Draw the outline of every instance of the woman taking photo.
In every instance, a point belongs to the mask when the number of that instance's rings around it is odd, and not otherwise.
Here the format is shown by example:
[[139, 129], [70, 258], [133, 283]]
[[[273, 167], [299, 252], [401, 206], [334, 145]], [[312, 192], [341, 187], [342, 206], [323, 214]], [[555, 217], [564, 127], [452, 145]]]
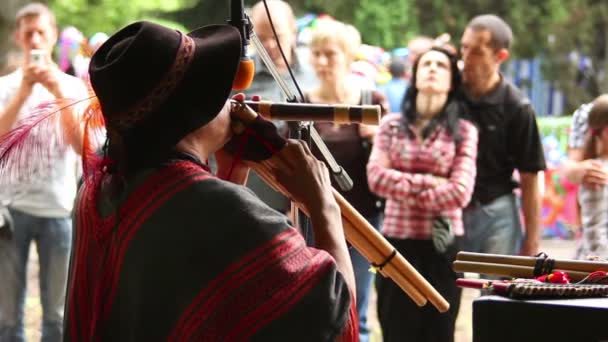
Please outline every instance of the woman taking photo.
[[378, 295], [378, 314], [385, 342], [400, 341], [453, 341], [455, 320], [458, 312], [461, 292], [455, 284], [456, 275], [450, 267], [463, 237], [462, 209], [470, 200], [474, 184], [478, 134], [476, 128], [470, 123], [459, 118], [462, 113], [459, 98], [460, 76], [454, 56], [441, 48], [432, 48], [420, 56], [414, 65], [411, 84], [405, 96], [401, 113], [388, 115], [382, 119], [367, 167], [369, 187], [374, 193], [387, 199], [383, 224], [381, 232], [388, 240], [450, 303], [450, 311], [441, 315], [433, 306], [417, 307], [392, 280], [382, 277], [375, 278]]

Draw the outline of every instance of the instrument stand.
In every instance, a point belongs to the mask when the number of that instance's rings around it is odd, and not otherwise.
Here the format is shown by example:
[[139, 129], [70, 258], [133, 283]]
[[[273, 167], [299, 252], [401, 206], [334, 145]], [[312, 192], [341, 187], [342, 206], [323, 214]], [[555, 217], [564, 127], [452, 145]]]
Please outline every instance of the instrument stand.
[[[288, 137], [292, 139], [300, 139], [305, 141], [310, 148], [313, 142], [320, 152], [322, 158], [329, 167], [330, 173], [341, 191], [348, 191], [352, 189], [353, 183], [351, 179], [343, 168], [338, 164], [312, 124], [303, 122], [288, 122]], [[250, 24], [250, 38], [254, 45], [257, 52], [286, 97], [288, 102], [299, 102], [297, 98], [290, 89], [276, 69], [276, 67], [257, 36], [253, 30], [253, 26]], [[305, 237], [307, 244], [312, 245], [313, 243], [312, 229], [308, 218], [297, 209], [292, 202], [292, 218], [295, 226], [300, 228], [303, 236]]]

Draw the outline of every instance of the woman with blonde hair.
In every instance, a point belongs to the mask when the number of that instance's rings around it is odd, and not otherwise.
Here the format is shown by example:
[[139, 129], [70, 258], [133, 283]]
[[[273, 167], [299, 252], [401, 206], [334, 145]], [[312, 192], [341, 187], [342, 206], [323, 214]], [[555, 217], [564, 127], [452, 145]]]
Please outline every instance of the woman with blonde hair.
[[[343, 104], [370, 104], [381, 105], [383, 113], [389, 108], [385, 98], [381, 93], [368, 89], [356, 78], [352, 78], [350, 67], [356, 56], [357, 51], [361, 43], [357, 30], [353, 26], [332, 20], [321, 20], [311, 37], [310, 50], [311, 63], [319, 80], [319, 85], [305, 93], [305, 101], [312, 103]], [[315, 123], [316, 128], [336, 160], [346, 171], [353, 180], [353, 188], [349, 191], [341, 193], [376, 229], [380, 226], [382, 213], [381, 203], [377, 197], [370, 192], [367, 182], [366, 165], [369, 156], [371, 141], [378, 127], [354, 124], [339, 125], [332, 123]], [[360, 340], [364, 342], [368, 340], [367, 313], [368, 296], [373, 276], [369, 271], [370, 264], [355, 250], [351, 247], [350, 252], [356, 279], [357, 297], [357, 309], [359, 318]]]

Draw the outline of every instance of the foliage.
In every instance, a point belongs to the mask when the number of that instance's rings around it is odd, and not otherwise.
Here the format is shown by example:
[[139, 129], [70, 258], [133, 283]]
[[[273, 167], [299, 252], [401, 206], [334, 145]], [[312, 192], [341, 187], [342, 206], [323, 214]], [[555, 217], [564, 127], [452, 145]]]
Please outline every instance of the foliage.
[[[452, 35], [452, 41], [456, 46], [468, 20], [478, 14], [493, 13], [503, 17], [512, 27], [515, 39], [511, 54], [515, 58], [543, 57], [545, 78], [555, 81], [556, 86], [566, 92], [569, 101], [567, 105], [570, 110], [582, 102], [588, 101], [602, 92], [608, 91], [608, 79], [604, 76], [608, 66], [606, 51], [608, 47], [608, 7], [605, 0], [432, 0], [287, 0], [298, 14], [311, 13], [327, 13], [360, 29], [364, 42], [390, 49], [405, 45], [408, 39], [419, 34], [434, 36], [447, 32]], [[228, 19], [230, 1], [224, 0], [41, 0], [48, 3], [55, 12], [61, 27], [73, 24], [88, 36], [99, 31], [110, 33], [130, 22], [141, 19], [164, 20], [163, 22], [186, 30], [208, 23], [221, 23]], [[1, 0], [0, 5], [0, 34], [4, 37], [0, 42], [0, 63], [6, 51], [11, 17], [17, 8], [29, 2], [29, 0]], [[587, 58], [591, 61], [590, 67], [581, 71], [580, 64]], [[245, 5], [252, 5], [258, 0], [245, 0]]]
[[[110, 34], [125, 25], [133, 21], [144, 19], [158, 21], [161, 19], [160, 14], [169, 11], [173, 11], [184, 6], [191, 5], [193, 1], [187, 0], [131, 0], [127, 1], [121, 0], [50, 0], [49, 4], [55, 13], [60, 27], [64, 27], [68, 25], [74, 26], [81, 30], [85, 35], [90, 37], [95, 32], [105, 32]], [[183, 26], [176, 23], [165, 20], [162, 23], [178, 28], [183, 28]]]
[[355, 10], [354, 25], [361, 31], [364, 42], [371, 42], [375, 45], [390, 49], [406, 45], [408, 39], [412, 37], [416, 31], [411, 29], [418, 27], [417, 17], [418, 12], [415, 7], [412, 0], [360, 0], [359, 6]]
[[[547, 50], [548, 54], [551, 58], [546, 58], [545, 75], [551, 79], [555, 79], [558, 85], [567, 95], [568, 102], [567, 106], [570, 111], [582, 103], [588, 102], [600, 94], [608, 92], [608, 80], [605, 75], [608, 68], [607, 50], [608, 46], [608, 38], [605, 33], [608, 29], [608, 8], [604, 1], [592, 0], [572, 0], [563, 4], [566, 15], [554, 18], [548, 28], [552, 38], [549, 42]], [[582, 67], [586, 58], [590, 63], [586, 68]]]

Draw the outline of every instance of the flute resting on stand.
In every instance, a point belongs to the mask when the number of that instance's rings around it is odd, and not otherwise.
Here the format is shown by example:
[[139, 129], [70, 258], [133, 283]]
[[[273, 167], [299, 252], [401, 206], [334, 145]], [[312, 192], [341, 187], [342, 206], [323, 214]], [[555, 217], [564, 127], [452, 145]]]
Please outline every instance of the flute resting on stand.
[[[392, 278], [399, 287], [419, 306], [423, 306], [429, 301], [441, 312], [446, 312], [449, 308], [449, 304], [427, 280], [423, 278], [407, 260], [390, 245], [383, 236], [379, 233], [333, 188], [332, 193], [340, 208], [345, 237], [383, 276]], [[237, 136], [225, 146], [236, 157], [244, 160], [271, 186], [294, 201], [307, 215], [311, 214], [308, 208], [301, 203], [281, 185], [280, 178], [285, 175], [283, 169], [289, 169], [298, 166], [286, 164], [281, 155], [290, 152], [282, 150], [287, 144], [285, 140], [279, 136], [271, 122], [262, 119], [257, 113], [244, 103], [234, 100], [232, 104], [233, 129]]]

